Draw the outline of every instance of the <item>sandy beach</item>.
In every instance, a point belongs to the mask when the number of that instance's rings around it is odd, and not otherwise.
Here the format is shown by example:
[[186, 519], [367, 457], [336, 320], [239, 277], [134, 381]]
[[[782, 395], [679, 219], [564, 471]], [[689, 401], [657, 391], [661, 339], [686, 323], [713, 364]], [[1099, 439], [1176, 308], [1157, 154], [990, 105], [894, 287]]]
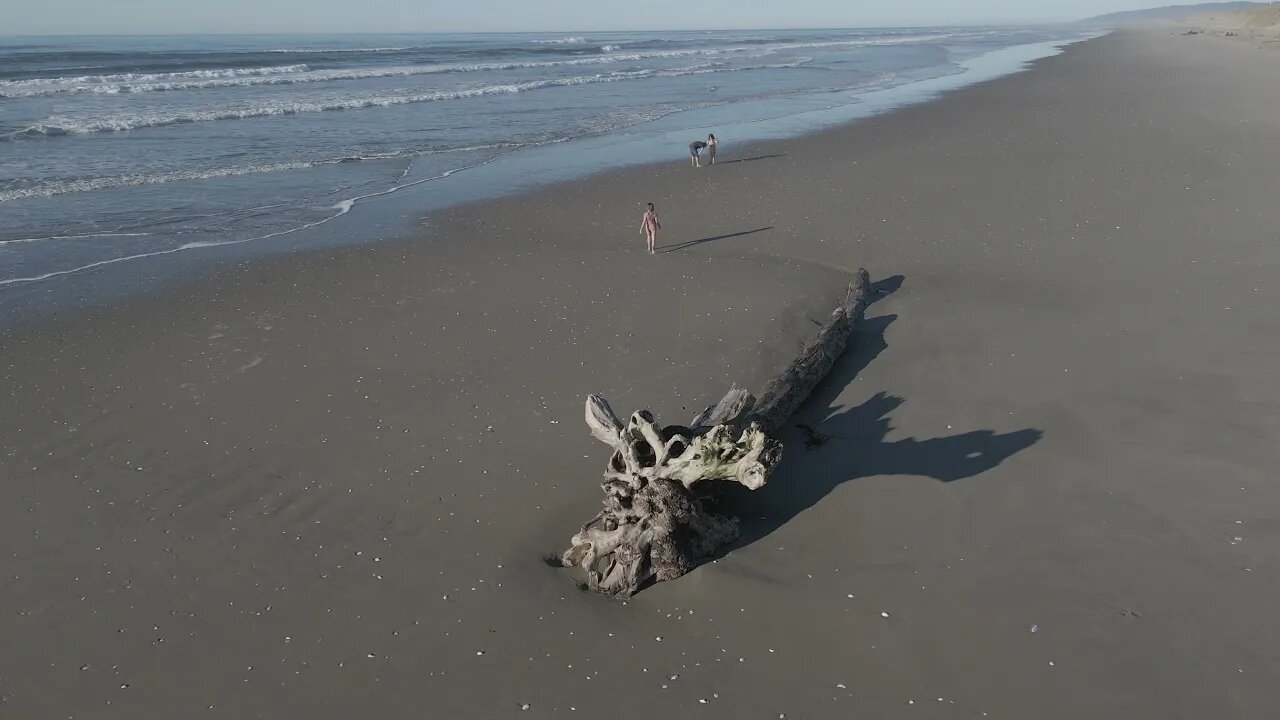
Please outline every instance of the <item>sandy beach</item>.
[[[637, 717], [798, 718], [1272, 718], [1279, 706], [1280, 633], [1272, 616], [1280, 566], [1280, 381], [1280, 287], [1272, 280], [1280, 261], [1280, 53], [1248, 43], [1162, 31], [1120, 33], [1077, 45], [1021, 74], [960, 90], [937, 101], [795, 140], [741, 146], [722, 136], [721, 164], [695, 171], [683, 157], [432, 215], [414, 240], [274, 258], [220, 271], [157, 295], [23, 326], [0, 337], [0, 470], [10, 498], [1, 511], [0, 718], [344, 718]], [[868, 267], [880, 293], [848, 354], [796, 417], [832, 439], [810, 451], [792, 431], [783, 465], [765, 489], [734, 497], [744, 537], [724, 558], [621, 603], [577, 591], [570, 573], [544, 564], [598, 508], [606, 452], [582, 424], [582, 397], [601, 391], [621, 413], [646, 408], [679, 423], [736, 382], [757, 389], [814, 332], [859, 266]], [[664, 228], [656, 257], [645, 256], [638, 224], [645, 201], [656, 202]]]
[[1173, 25], [1187, 32], [1209, 32], [1218, 36], [1235, 38], [1256, 43], [1261, 47], [1280, 42], [1280, 7], [1273, 3], [1258, 8], [1226, 12], [1210, 13]]

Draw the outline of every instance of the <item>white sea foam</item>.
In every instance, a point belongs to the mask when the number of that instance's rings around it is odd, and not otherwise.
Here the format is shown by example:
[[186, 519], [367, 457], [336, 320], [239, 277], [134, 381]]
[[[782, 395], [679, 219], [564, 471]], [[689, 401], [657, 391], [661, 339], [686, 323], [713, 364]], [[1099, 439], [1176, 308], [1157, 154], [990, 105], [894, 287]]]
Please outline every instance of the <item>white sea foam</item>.
[[[156, 173], [110, 176], [44, 183], [0, 192], [0, 202], [49, 197], [76, 193], [187, 181], [194, 181], [307, 169], [341, 163], [412, 158], [431, 155], [489, 150], [514, 150], [532, 146], [562, 143], [580, 136], [612, 131], [622, 128], [653, 121], [693, 107], [705, 107], [721, 103], [699, 103], [692, 105], [662, 106], [640, 109], [630, 109], [592, 126], [581, 128], [579, 134], [535, 142], [504, 142], [448, 148], [435, 148], [339, 157], [305, 161], [187, 170]], [[100, 233], [81, 235], [64, 235], [2, 240], [0, 245], [93, 237], [142, 236], [150, 233]], [[667, 74], [680, 76], [702, 74], [714, 63], [671, 71]], [[738, 68], [742, 70], [775, 67], [798, 67], [809, 59], [804, 59], [799, 62]], [[412, 161], [400, 176], [401, 180], [407, 176], [412, 167]]]
[[137, 233], [106, 232], [102, 233], [92, 233], [49, 236], [0, 240], [0, 246], [41, 242], [53, 240], [61, 240], [84, 239], [108, 237], [140, 237], [152, 235], [149, 233]]
[[412, 47], [367, 47], [365, 48], [280, 48], [267, 50], [264, 52], [279, 54], [318, 54], [341, 53], [376, 53], [399, 52], [416, 49]]
[[622, 81], [653, 76], [657, 71], [642, 70], [587, 76], [579, 76], [420, 93], [406, 93], [386, 95], [338, 96], [317, 100], [284, 102], [274, 101], [200, 110], [161, 111], [141, 113], [124, 113], [83, 118], [56, 116], [17, 132], [12, 135], [64, 135], [119, 131], [212, 121], [290, 115], [303, 113], [383, 107], [517, 93], [548, 88]]
[[[265, 85], [281, 85], [437, 74], [601, 65], [657, 59], [699, 56], [737, 55], [755, 57], [791, 50], [923, 43], [965, 37], [963, 33], [876, 37], [804, 43], [782, 43], [748, 46], [734, 46], [647, 51], [558, 60], [397, 66], [311, 70], [305, 64], [260, 68], [223, 69], [151, 74], [123, 74], [0, 81], [0, 98], [35, 97], [74, 93], [120, 94]], [[615, 44], [600, 47], [603, 52], [612, 53], [621, 47]]]
[[419, 93], [355, 96], [338, 96], [317, 100], [282, 102], [275, 101], [220, 108], [184, 111], [162, 111], [143, 113], [126, 113], [82, 118], [62, 116], [54, 116], [24, 129], [9, 134], [10, 138], [39, 135], [54, 136], [121, 131], [214, 121], [291, 115], [305, 113], [384, 107], [518, 93], [549, 88], [615, 82], [657, 77], [671, 77], [775, 68], [798, 67], [808, 62], [808, 57], [794, 62], [733, 67], [713, 64], [663, 70], [649, 69], [583, 76], [577, 76]]
[[[108, 177], [88, 178], [69, 181], [38, 184], [31, 187], [0, 191], [0, 202], [4, 202], [115, 188], [170, 183], [176, 181], [209, 179], [307, 168], [316, 165], [311, 162], [293, 162], [198, 170], [187, 170], [148, 174], [134, 174]], [[42, 239], [61, 239], [61, 237], [28, 239], [21, 242], [35, 241]]]
[[[0, 97], [31, 97], [72, 93], [113, 94], [263, 85], [278, 85], [420, 75], [586, 66], [634, 62], [648, 59], [675, 58], [704, 54], [712, 55], [735, 51], [731, 48], [710, 50], [659, 51], [547, 61], [518, 61], [494, 63], [422, 65], [316, 70], [307, 70], [306, 65], [288, 66], [299, 70], [289, 72], [248, 74], [204, 75], [197, 76], [184, 73], [159, 74], [152, 76], [101, 76], [70, 78], [53, 78], [18, 81], [8, 85], [0, 80]], [[756, 52], [757, 56], [768, 53]]]
[[920, 35], [909, 35], [868, 37], [846, 40], [840, 40], [802, 43], [784, 43], [766, 46], [776, 50], [833, 48], [838, 47], [858, 47], [892, 45], [927, 43], [959, 39], [969, 34], [957, 32]]
[[582, 44], [586, 42], [586, 38], [574, 36], [556, 39], [534, 40], [535, 44], [561, 45], [576, 44]]
[[[441, 154], [524, 147], [528, 143], [492, 143], [488, 144], [449, 148], [441, 148], [321, 159], [317, 160], [224, 167], [98, 177], [45, 183], [22, 188], [0, 191], [0, 202], [49, 197], [67, 194], [186, 181], [195, 181], [305, 169], [350, 162], [385, 160]], [[0, 241], [0, 245], [12, 243], [23, 243], [82, 236], [50, 236]]]
[[123, 83], [138, 84], [204, 81], [218, 79], [255, 78], [278, 76], [306, 72], [309, 68], [304, 64], [251, 68], [229, 68], [160, 73], [124, 73], [48, 78], [36, 78], [17, 80], [0, 80], [0, 97], [19, 97], [31, 95], [54, 94], [48, 90], [55, 92], [67, 92], [58, 88], [92, 87]]
[[321, 219], [287, 229], [252, 237], [218, 241], [198, 241], [171, 248], [106, 259], [67, 269], [47, 272], [38, 275], [0, 279], [0, 287], [42, 281], [50, 278], [76, 274], [97, 268], [130, 261], [172, 254], [197, 249], [235, 245], [289, 235], [326, 224], [350, 212], [356, 205], [365, 200], [388, 195], [425, 183], [446, 178], [460, 172], [485, 165], [497, 160], [500, 156], [452, 169], [437, 175], [402, 184], [398, 184], [384, 190], [346, 199], [330, 207], [335, 212]]
[[29, 85], [7, 87], [0, 81], [0, 97], [31, 97], [75, 93], [115, 94], [268, 85], [280, 85], [436, 74], [546, 68], [565, 66], [586, 66], [644, 59], [639, 55], [631, 57], [587, 58], [557, 61], [542, 61], [472, 64], [395, 66], [315, 70], [302, 70], [292, 73], [187, 77], [156, 77], [149, 80], [135, 78], [125, 82], [115, 81], [111, 82], [53, 79], [26, 81]]
[[341, 97], [317, 101], [269, 102], [214, 109], [186, 111], [163, 111], [147, 113], [124, 113], [93, 118], [51, 117], [22, 131], [25, 135], [65, 135], [123, 131], [193, 123], [290, 115], [305, 113], [395, 106], [408, 104], [452, 100], [501, 94], [511, 94], [558, 85], [581, 84], [592, 82], [607, 82], [624, 79], [618, 76], [600, 76], [596, 78], [577, 77], [564, 80], [488, 86], [468, 89], [409, 94]]

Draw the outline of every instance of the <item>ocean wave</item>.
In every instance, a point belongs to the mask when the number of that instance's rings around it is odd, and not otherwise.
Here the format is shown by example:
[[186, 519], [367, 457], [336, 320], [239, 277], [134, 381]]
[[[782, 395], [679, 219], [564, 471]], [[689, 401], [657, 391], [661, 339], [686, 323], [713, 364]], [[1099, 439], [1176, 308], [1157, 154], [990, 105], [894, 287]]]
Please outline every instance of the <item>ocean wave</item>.
[[210, 76], [206, 79], [158, 78], [154, 81], [110, 82], [85, 83], [78, 80], [42, 79], [38, 81], [27, 81], [29, 86], [8, 88], [0, 81], [0, 98], [32, 97], [72, 93], [114, 94], [264, 85], [280, 85], [421, 75], [600, 65], [640, 60], [658, 57], [679, 57], [670, 53], [637, 53], [624, 56], [596, 57], [554, 61], [538, 61], [452, 65], [428, 65], [320, 70], [300, 70], [292, 74], [278, 74]]
[[48, 78], [36, 78], [17, 80], [0, 80], [0, 97], [13, 97], [6, 94], [12, 89], [21, 90], [29, 88], [37, 90], [48, 87], [87, 85], [99, 85], [117, 83], [158, 83], [191, 80], [200, 80], [266, 77], [305, 72], [310, 68], [304, 64], [292, 64], [291, 65], [248, 68], [231, 68], [159, 73], [124, 73]]
[[552, 39], [534, 40], [534, 44], [557, 45], [580, 44], [586, 43], [585, 37], [572, 36], [558, 39]]
[[621, 81], [655, 74], [650, 70], [591, 76], [584, 76], [418, 93], [330, 98], [326, 100], [257, 104], [204, 110], [110, 115], [104, 117], [83, 119], [60, 117], [52, 117], [12, 135], [48, 135], [52, 136], [109, 132], [213, 121], [291, 115], [304, 113], [385, 107], [525, 92], [544, 88]]
[[[312, 168], [341, 163], [418, 157], [426, 155], [500, 149], [516, 149], [533, 145], [562, 142], [573, 138], [559, 137], [536, 142], [506, 142], [447, 148], [431, 148], [290, 162], [109, 176], [50, 182], [19, 188], [0, 190], [0, 203], [35, 198], [44, 198], [67, 194], [186, 181], [196, 181]], [[682, 77], [727, 72], [803, 67], [813, 58], [800, 58], [793, 62], [730, 67], [720, 63], [707, 63], [663, 71], [643, 71], [616, 76], [565, 79], [564, 84], [583, 84], [588, 81], [604, 82], [642, 77]], [[629, 109], [620, 117], [612, 117], [595, 126], [582, 129], [589, 134], [616, 130], [623, 127], [651, 121], [685, 109], [686, 107], [661, 106], [642, 110]], [[524, 90], [556, 84], [554, 80], [524, 84]], [[69, 134], [74, 131], [64, 127], [60, 134]], [[264, 107], [263, 114], [278, 114]], [[93, 132], [86, 126], [77, 132]], [[51, 126], [44, 131], [58, 134]], [[502, 92], [516, 91], [503, 88]], [[409, 98], [396, 98], [408, 102]]]
[[809, 62], [811, 58], [802, 58], [794, 62], [733, 67], [715, 63], [663, 70], [649, 69], [583, 76], [577, 76], [419, 93], [365, 96], [343, 96], [311, 101], [278, 102], [202, 110], [123, 114], [92, 118], [53, 117], [8, 135], [12, 139], [28, 136], [60, 136], [124, 131], [194, 123], [394, 106], [518, 93], [551, 88], [615, 82], [658, 77], [676, 77], [726, 72], [799, 67]]
[[[152, 174], [138, 174], [109, 177], [88, 178], [69, 181], [39, 184], [31, 187], [0, 191], [0, 202], [46, 197], [81, 192], [167, 183], [176, 181], [209, 179], [308, 168], [317, 163], [301, 162], [266, 164], [262, 165], [201, 170], [186, 170]], [[0, 245], [12, 242], [32, 242], [37, 240], [58, 238], [34, 238], [14, 241], [0, 241]]]
[[647, 69], [586, 76], [578, 76], [420, 93], [332, 98], [325, 100], [262, 104], [194, 111], [123, 114], [94, 118], [51, 117], [42, 122], [9, 134], [10, 139], [26, 136], [59, 136], [121, 131], [214, 121], [280, 116], [317, 112], [362, 109], [520, 93], [542, 89], [624, 81], [658, 77], [676, 77], [726, 72], [799, 67], [810, 62], [812, 58], [802, 58], [794, 62], [733, 67], [714, 63], [664, 70]]
[[[186, 181], [196, 181], [312, 168], [345, 163], [409, 158], [440, 154], [502, 149], [517, 149], [529, 143], [504, 142], [449, 148], [439, 148], [335, 157], [314, 160], [227, 167], [109, 176], [43, 183], [27, 187], [0, 191], [0, 202], [49, 197], [67, 194]], [[22, 243], [82, 236], [53, 236], [45, 238], [29, 238], [0, 241], [0, 246], [12, 243]]]
[[101, 232], [103, 233], [91, 233], [23, 238], [4, 240], [0, 240], [0, 246], [41, 242], [53, 240], [66, 240], [111, 237], [137, 237], [150, 236], [150, 233]]
[[[708, 47], [644, 51], [557, 60], [493, 62], [489, 63], [420, 65], [312, 70], [304, 64], [259, 68], [223, 69], [167, 73], [102, 75], [65, 78], [40, 78], [17, 81], [0, 81], [0, 98], [23, 98], [75, 93], [120, 94], [267, 85], [282, 85], [451, 73], [460, 73], [600, 65], [670, 58], [729, 55], [757, 57], [784, 51], [844, 47], [910, 44], [964, 38], [966, 33], [937, 33], [924, 35], [885, 36], [803, 43], [775, 43], [767, 45]], [[607, 53], [616, 53], [620, 45], [603, 45], [600, 50]]]
[[263, 52], [278, 54], [317, 54], [340, 53], [374, 53], [401, 52], [418, 49], [414, 47], [369, 47], [367, 48], [284, 48], [270, 49]]
[[896, 35], [865, 37], [837, 40], [806, 42], [782, 43], [775, 43], [763, 46], [757, 46], [753, 49], [767, 49], [772, 52], [795, 50], [868, 47], [898, 45], [919, 44], [962, 39], [968, 35], [964, 33], [950, 32], [921, 35]]
[[196, 76], [178, 77], [174, 73], [167, 77], [154, 76], [150, 81], [132, 77], [129, 82], [112, 82], [52, 79], [26, 81], [26, 86], [7, 86], [0, 81], [0, 98], [32, 97], [74, 93], [118, 94], [268, 85], [283, 85], [451, 73], [458, 73], [598, 65], [641, 60], [658, 54], [634, 54], [627, 56], [597, 57], [555, 61], [539, 61], [453, 65], [425, 65], [316, 70], [308, 70], [305, 65], [289, 66], [301, 69], [288, 73], [264, 73], [253, 75]]
[[235, 245], [289, 235], [323, 225], [347, 214], [357, 205], [366, 200], [390, 195], [411, 187], [447, 178], [458, 173], [486, 165], [496, 160], [499, 156], [451, 169], [437, 175], [391, 186], [383, 190], [349, 198], [327, 208], [335, 212], [320, 219], [289, 228], [257, 236], [236, 239], [189, 242], [176, 247], [100, 260], [83, 265], [61, 270], [56, 270], [31, 276], [0, 278], [0, 286], [37, 282], [56, 277], [71, 275], [114, 264], [199, 249]]
[[[452, 73], [487, 72], [526, 69], [545, 69], [561, 67], [581, 67], [703, 55], [714, 56], [736, 50], [726, 49], [666, 50], [548, 61], [518, 61], [491, 63], [395, 66], [363, 68], [309, 70], [306, 65], [282, 66], [272, 73], [264, 72], [226, 71], [227, 75], [175, 73], [146, 76], [90, 76], [75, 78], [50, 78], [16, 81], [11, 84], [0, 81], [0, 98], [32, 97], [72, 93], [116, 94], [266, 85], [280, 85]], [[755, 48], [743, 48], [746, 57], [762, 56], [768, 53]]]

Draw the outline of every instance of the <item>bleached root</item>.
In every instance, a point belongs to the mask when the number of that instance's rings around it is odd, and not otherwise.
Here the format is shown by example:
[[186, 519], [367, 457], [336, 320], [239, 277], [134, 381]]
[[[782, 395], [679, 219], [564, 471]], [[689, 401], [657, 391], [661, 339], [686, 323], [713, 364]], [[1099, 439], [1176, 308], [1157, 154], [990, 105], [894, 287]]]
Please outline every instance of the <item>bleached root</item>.
[[866, 270], [856, 272], [845, 299], [790, 365], [766, 385], [759, 402], [751, 393], [734, 385], [719, 402], [698, 414], [688, 426], [659, 426], [649, 410], [636, 411], [624, 426], [603, 396], [589, 395], [585, 403], [585, 419], [592, 435], [613, 449], [602, 486], [605, 496], [602, 510], [577, 533], [560, 559], [564, 566], [584, 569], [588, 588], [617, 597], [629, 597], [650, 581], [670, 580], [683, 575], [738, 537], [738, 521], [709, 512], [702, 499], [716, 495], [716, 483], [734, 482], [754, 491], [764, 485], [782, 458], [782, 443], [774, 436], [836, 363], [869, 302], [870, 282]]
[[739, 429], [736, 424], [698, 425], [709, 420], [725, 420], [735, 424], [755, 402], [751, 394], [734, 386], [722, 402], [696, 417], [691, 428], [678, 426], [660, 427], [649, 411], [634, 412], [625, 428], [604, 398], [593, 394], [586, 400], [586, 421], [593, 435], [614, 448], [602, 487], [605, 493], [604, 508], [571, 539], [571, 546], [562, 556], [563, 565], [585, 569], [589, 588], [611, 595], [628, 597], [650, 580], [669, 580], [684, 574], [738, 536], [737, 521], [709, 513], [693, 486], [704, 481], [736, 482], [754, 490], [764, 485], [781, 458], [782, 443], [769, 437], [756, 422]]

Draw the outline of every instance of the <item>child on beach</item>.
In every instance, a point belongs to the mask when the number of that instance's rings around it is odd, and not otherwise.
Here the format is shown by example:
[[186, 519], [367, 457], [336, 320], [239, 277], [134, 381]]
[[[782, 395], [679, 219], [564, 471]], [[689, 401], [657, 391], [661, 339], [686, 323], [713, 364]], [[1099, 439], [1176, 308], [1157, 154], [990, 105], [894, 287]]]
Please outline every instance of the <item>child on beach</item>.
[[714, 165], [716, 160], [716, 154], [718, 142], [714, 134], [709, 134], [706, 143], [709, 159], [709, 164]]
[[642, 218], [642, 232], [646, 238], [646, 246], [649, 254], [655, 254], [656, 233], [661, 227], [653, 202], [647, 203], [647, 209]]

